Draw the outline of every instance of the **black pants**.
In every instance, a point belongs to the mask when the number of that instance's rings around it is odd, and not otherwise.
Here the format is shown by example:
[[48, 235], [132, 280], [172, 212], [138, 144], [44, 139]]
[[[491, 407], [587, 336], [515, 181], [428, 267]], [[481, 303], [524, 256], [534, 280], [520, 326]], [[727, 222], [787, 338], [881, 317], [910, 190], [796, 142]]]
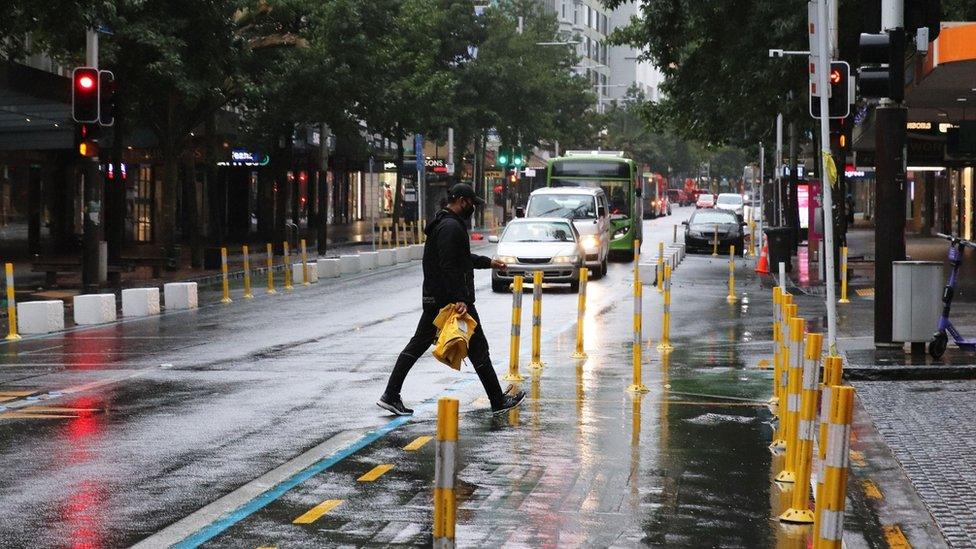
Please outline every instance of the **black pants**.
[[[404, 381], [410, 370], [420, 357], [436, 342], [437, 334], [433, 322], [441, 308], [425, 306], [414, 335], [399, 355], [388, 382], [385, 394], [390, 397], [399, 395]], [[468, 357], [480, 379], [493, 406], [499, 405], [504, 397], [491, 362], [488, 343], [482, 327], [481, 322], [474, 304], [467, 304], [468, 313], [478, 323], [469, 341]]]

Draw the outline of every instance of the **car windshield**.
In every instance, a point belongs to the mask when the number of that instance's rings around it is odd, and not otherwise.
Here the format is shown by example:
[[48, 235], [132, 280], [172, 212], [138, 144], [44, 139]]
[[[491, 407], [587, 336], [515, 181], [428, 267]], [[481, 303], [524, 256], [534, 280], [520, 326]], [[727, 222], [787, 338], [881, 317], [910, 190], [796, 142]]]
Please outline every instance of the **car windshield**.
[[595, 198], [591, 195], [575, 194], [556, 195], [552, 194], [538, 194], [531, 197], [528, 207], [527, 216], [532, 217], [561, 217], [573, 219], [596, 219], [596, 214]]
[[722, 205], [743, 205], [743, 199], [741, 195], [733, 194], [721, 194], [718, 198], [717, 204]]
[[690, 222], [691, 225], [704, 224], [729, 224], [738, 222], [735, 216], [730, 213], [719, 211], [698, 211], [693, 216]]
[[571, 228], [567, 223], [562, 223], [539, 221], [526, 221], [511, 224], [504, 233], [502, 240], [504, 242], [573, 242], [575, 238]]
[[590, 179], [574, 178], [570, 179], [564, 178], [552, 178], [551, 183], [551, 187], [577, 187], [602, 188], [606, 194], [609, 200], [610, 214], [616, 218], [624, 218], [629, 217], [631, 205], [630, 200], [631, 188], [629, 180]]
[[704, 195], [700, 195], [698, 199], [700, 202], [704, 202], [709, 203], [713, 202], [714, 197], [712, 195], [708, 195], [702, 194]]

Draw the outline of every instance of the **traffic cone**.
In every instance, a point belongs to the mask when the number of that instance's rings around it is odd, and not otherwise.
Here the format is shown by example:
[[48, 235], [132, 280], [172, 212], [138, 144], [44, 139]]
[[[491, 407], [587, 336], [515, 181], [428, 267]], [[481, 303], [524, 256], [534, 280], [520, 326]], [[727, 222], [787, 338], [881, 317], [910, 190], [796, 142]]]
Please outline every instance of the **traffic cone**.
[[759, 261], [757, 263], [755, 270], [756, 273], [765, 274], [769, 274], [768, 261], [768, 243], [764, 243], [761, 253]]

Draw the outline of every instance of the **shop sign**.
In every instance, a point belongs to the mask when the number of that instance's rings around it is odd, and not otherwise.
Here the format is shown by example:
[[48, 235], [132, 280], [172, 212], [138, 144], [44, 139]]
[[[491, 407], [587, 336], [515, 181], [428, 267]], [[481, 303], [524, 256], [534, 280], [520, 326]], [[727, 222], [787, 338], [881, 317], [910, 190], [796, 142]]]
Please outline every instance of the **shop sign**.
[[240, 149], [233, 149], [231, 153], [231, 161], [221, 161], [216, 164], [219, 166], [265, 166], [269, 164], [270, 160], [270, 156], [266, 154]]
[[484, 172], [484, 176], [489, 179], [499, 179], [503, 177], [503, 172], [496, 170], [487, 170]]

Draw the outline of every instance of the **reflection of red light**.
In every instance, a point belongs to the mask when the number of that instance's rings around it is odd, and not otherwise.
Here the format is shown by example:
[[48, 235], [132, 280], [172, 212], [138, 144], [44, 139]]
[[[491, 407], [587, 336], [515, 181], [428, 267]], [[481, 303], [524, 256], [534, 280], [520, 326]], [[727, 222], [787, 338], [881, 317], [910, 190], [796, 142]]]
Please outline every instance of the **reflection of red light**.
[[104, 488], [94, 481], [88, 480], [79, 484], [70, 496], [63, 509], [64, 523], [69, 529], [72, 549], [96, 549], [104, 546], [100, 531], [101, 515], [105, 510], [101, 509], [104, 499]]
[[307, 176], [306, 172], [302, 171], [304, 172], [300, 172], [299, 176], [299, 180], [302, 182], [304, 182], [307, 180]]
[[304, 204], [305, 204], [307, 200], [304, 196], [300, 198], [301, 203]]

